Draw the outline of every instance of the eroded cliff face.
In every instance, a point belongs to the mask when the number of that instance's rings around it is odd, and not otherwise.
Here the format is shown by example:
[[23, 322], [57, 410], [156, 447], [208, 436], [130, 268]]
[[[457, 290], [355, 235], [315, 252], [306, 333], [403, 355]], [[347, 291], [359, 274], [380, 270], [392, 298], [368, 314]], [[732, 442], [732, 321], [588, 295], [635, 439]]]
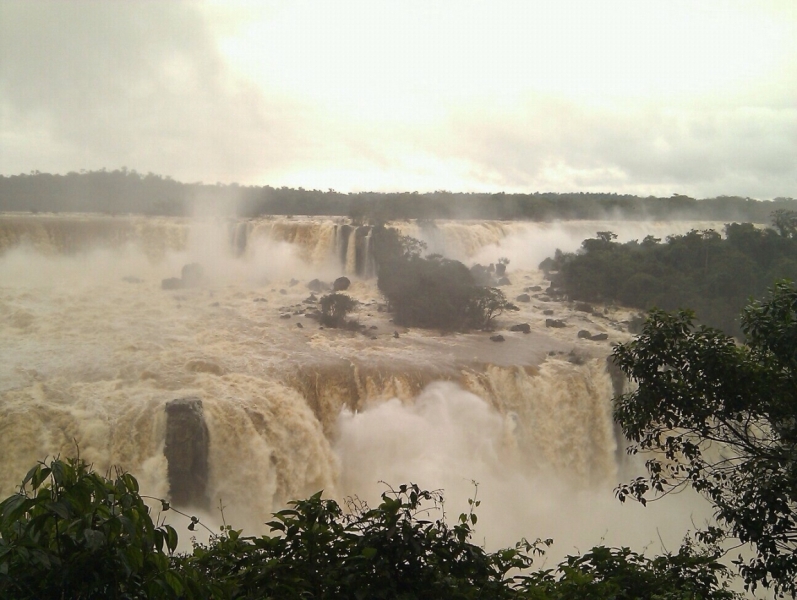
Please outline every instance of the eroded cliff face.
[[205, 421], [202, 400], [196, 397], [189, 397], [172, 400], [166, 403], [165, 408], [167, 416], [164, 452], [168, 465], [169, 493], [171, 501], [180, 506], [207, 508], [209, 503], [207, 492], [208, 470], [208, 460], [210, 449], [209, 431]]

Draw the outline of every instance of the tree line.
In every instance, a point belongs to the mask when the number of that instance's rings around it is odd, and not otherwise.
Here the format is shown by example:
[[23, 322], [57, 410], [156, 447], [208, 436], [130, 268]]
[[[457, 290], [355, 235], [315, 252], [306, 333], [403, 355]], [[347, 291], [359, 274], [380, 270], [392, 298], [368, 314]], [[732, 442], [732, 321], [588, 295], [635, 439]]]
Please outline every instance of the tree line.
[[649, 236], [642, 240], [618, 243], [613, 232], [599, 232], [596, 237], [584, 241], [580, 250], [574, 253], [558, 252], [539, 266], [550, 273], [553, 285], [574, 300], [614, 303], [646, 310], [654, 307], [666, 310], [689, 308], [695, 310], [702, 323], [709, 324], [735, 336], [741, 333], [738, 315], [750, 297], [761, 297], [774, 280], [786, 278], [797, 282], [797, 212], [780, 210], [772, 214], [772, 226], [763, 228], [747, 223], [732, 223], [725, 226], [724, 237], [714, 230], [693, 230], [686, 234], [668, 236], [665, 241]]
[[28, 174], [0, 176], [0, 211], [132, 213], [150, 215], [193, 215], [196, 204], [211, 205], [220, 214], [244, 217], [267, 215], [293, 215], [341, 216], [376, 222], [401, 219], [485, 219], [546, 221], [560, 219], [648, 219], [731, 220], [764, 223], [773, 209], [797, 210], [797, 199], [777, 198], [766, 202], [743, 197], [725, 196], [700, 200], [677, 194], [667, 197], [645, 197], [607, 193], [561, 193], [539, 192], [526, 194], [484, 193], [461, 193], [442, 190], [427, 193], [409, 192], [385, 193], [370, 192], [346, 193], [298, 188], [228, 184], [183, 183], [155, 173], [143, 174], [123, 168], [111, 171], [107, 170], [71, 172], [64, 175], [35, 172]]

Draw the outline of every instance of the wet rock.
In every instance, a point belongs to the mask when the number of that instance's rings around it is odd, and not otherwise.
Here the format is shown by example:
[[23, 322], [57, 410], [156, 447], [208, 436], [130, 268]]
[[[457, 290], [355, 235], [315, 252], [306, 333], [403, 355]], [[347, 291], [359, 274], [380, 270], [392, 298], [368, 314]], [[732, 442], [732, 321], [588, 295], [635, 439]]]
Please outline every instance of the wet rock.
[[503, 342], [506, 340], [505, 339], [502, 335], [498, 334], [499, 335], [494, 335], [490, 337], [490, 340], [494, 342]]
[[529, 292], [541, 292], [543, 288], [538, 285], [534, 285], [536, 286], [531, 286], [524, 289], [524, 291]]
[[546, 309], [542, 311], [544, 315], [552, 315], [554, 314], [554, 310], [550, 309]]
[[589, 338], [593, 341], [603, 341], [608, 340], [608, 334], [606, 333], [600, 333], [592, 336]]
[[316, 294], [311, 294], [310, 296], [306, 298], [303, 302], [308, 304], [317, 302], [318, 300], [318, 298], [314, 295]]
[[564, 321], [556, 319], [546, 319], [546, 327], [553, 328], [562, 328], [566, 327], [566, 323]]
[[289, 287], [293, 287], [297, 285], [299, 282], [300, 281], [292, 278], [289, 283]]
[[166, 405], [166, 439], [164, 454], [167, 460], [171, 502], [180, 506], [194, 506], [206, 508], [209, 502], [206, 493], [208, 473], [209, 432], [205, 421], [201, 399], [194, 397], [171, 400]]
[[374, 325], [370, 326], [371, 331], [372, 330], [375, 330], [379, 328], [375, 325]]
[[394, 331], [393, 333], [393, 337], [397, 339], [400, 337], [398, 331]]
[[174, 290], [183, 288], [183, 283], [181, 279], [173, 277], [171, 278], [163, 279], [161, 283], [161, 288], [164, 290]]
[[592, 339], [592, 334], [587, 330], [582, 330], [578, 331], [577, 336], [580, 339]]
[[586, 312], [592, 314], [594, 311], [593, 307], [589, 303], [581, 302], [577, 302], [574, 306], [574, 310], [581, 312]]
[[323, 282], [318, 279], [314, 279], [305, 286], [313, 292], [321, 292], [329, 290], [329, 284]]
[[297, 322], [296, 325], [299, 329], [303, 328], [303, 326], [301, 322]]
[[502, 286], [511, 285], [511, 280], [510, 282], [509, 278], [504, 276], [497, 280], [497, 286]]
[[254, 299], [254, 302], [268, 302], [267, 298], [259, 297]]
[[351, 282], [349, 278], [343, 276], [335, 280], [333, 284], [333, 291], [343, 291], [347, 290], [350, 286]]
[[282, 313], [284, 314], [280, 314], [279, 317], [281, 319], [290, 319], [292, 315], [289, 313]]
[[523, 323], [521, 324], [517, 324], [510, 327], [510, 331], [517, 332], [521, 332], [525, 334], [529, 334], [531, 330], [529, 323]]

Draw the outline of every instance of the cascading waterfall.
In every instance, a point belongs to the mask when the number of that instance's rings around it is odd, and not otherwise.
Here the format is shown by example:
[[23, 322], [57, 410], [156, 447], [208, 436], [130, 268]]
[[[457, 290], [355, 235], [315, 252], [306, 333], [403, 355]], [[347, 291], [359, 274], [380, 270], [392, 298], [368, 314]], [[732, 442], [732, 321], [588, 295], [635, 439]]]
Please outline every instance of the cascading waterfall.
[[[618, 443], [611, 418], [612, 379], [605, 366], [611, 343], [628, 339], [618, 308], [588, 316], [542, 296], [498, 320], [506, 341], [497, 345], [483, 332], [442, 336], [432, 332], [401, 329], [392, 324], [373, 281], [365, 279], [373, 272], [371, 229], [341, 220], [279, 217], [240, 221], [77, 215], [0, 215], [0, 449], [0, 493], [10, 494], [33, 463], [48, 456], [79, 454], [102, 472], [116, 464], [135, 473], [148, 496], [170, 497], [167, 406], [176, 399], [197, 398], [207, 431], [207, 473], [202, 484], [211, 520], [221, 498], [228, 522], [254, 532], [288, 500], [324, 489], [328, 496], [378, 497], [383, 480], [396, 484], [410, 480], [447, 490], [454, 511], [473, 491], [471, 480], [477, 480], [486, 511], [482, 521], [491, 543], [512, 543], [519, 535], [556, 537], [567, 551], [585, 532], [600, 537], [614, 523], [627, 520], [644, 532], [649, 515], [619, 516], [610, 490], [619, 478]], [[509, 256], [509, 298], [544, 280], [539, 270], [519, 268], [532, 258], [511, 251], [525, 238], [529, 253], [543, 253], [530, 242], [551, 232], [549, 224], [520, 223], [492, 227], [508, 236], [484, 246], [483, 224], [439, 225], [436, 243], [490, 257]], [[335, 277], [345, 272], [358, 275], [348, 292], [361, 303], [355, 314], [367, 334], [323, 329], [307, 316], [307, 282], [316, 277]], [[189, 261], [202, 263], [206, 277], [196, 288], [162, 291], [161, 279], [176, 276]], [[567, 329], [546, 330], [543, 308], [571, 324]], [[575, 337], [579, 327], [609, 334], [603, 344]], [[530, 323], [531, 334], [505, 330], [516, 321]], [[578, 245], [574, 236], [561, 236], [556, 243], [568, 250]], [[474, 240], [463, 242], [471, 226]]]

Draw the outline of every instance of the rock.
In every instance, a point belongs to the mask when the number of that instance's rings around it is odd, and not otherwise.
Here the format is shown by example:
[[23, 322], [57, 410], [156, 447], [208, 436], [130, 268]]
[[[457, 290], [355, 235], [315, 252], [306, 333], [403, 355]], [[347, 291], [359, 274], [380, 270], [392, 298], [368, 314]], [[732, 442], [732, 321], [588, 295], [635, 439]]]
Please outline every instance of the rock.
[[281, 319], [290, 319], [292, 315], [289, 313], [282, 313], [284, 314], [280, 314], [279, 317]]
[[520, 309], [519, 307], [511, 303], [507, 302], [505, 306], [505, 310], [519, 311]]
[[517, 332], [522, 332], [525, 334], [529, 334], [531, 330], [529, 324], [527, 323], [523, 323], [521, 324], [517, 324], [510, 327], [510, 331]]
[[318, 279], [314, 279], [305, 286], [313, 292], [321, 292], [325, 291], [329, 289], [329, 285], [323, 282]]
[[164, 290], [174, 290], [183, 288], [183, 283], [181, 279], [172, 277], [172, 278], [163, 279], [161, 283], [161, 288]]
[[296, 325], [299, 329], [303, 328], [303, 326], [301, 322], [297, 322]]
[[511, 280], [510, 282], [509, 278], [504, 276], [499, 279], [498, 280], [496, 285], [498, 286], [502, 286], [511, 285]]
[[370, 326], [371, 331], [372, 330], [375, 330], [379, 328], [375, 325], [374, 325]]
[[184, 287], [194, 287], [200, 285], [204, 277], [204, 272], [202, 266], [197, 263], [191, 263], [183, 266], [181, 272], [181, 277]]
[[589, 338], [593, 341], [603, 341], [608, 340], [608, 334], [606, 333], [600, 333], [592, 336]]
[[288, 292], [284, 289], [280, 289], [279, 292], [282, 295], [286, 295], [287, 293]]
[[516, 301], [521, 302], [527, 303], [530, 302], [531, 298], [530, 298], [529, 294], [523, 293], [525, 294], [521, 294], [516, 297]]
[[393, 333], [393, 337], [397, 339], [400, 337], [398, 331], [394, 331]]
[[534, 285], [536, 286], [531, 286], [524, 289], [524, 291], [529, 292], [538, 292], [542, 291], [542, 287], [538, 285]]
[[350, 286], [351, 282], [349, 278], [343, 276], [335, 280], [333, 284], [333, 291], [343, 291], [347, 290]]
[[502, 335], [498, 334], [499, 335], [494, 335], [490, 337], [490, 340], [494, 342], [503, 342], [506, 340], [505, 339]]
[[306, 298], [303, 302], [306, 303], [314, 303], [318, 301], [318, 298], [314, 295], [316, 294], [311, 294], [310, 296]]
[[554, 310], [550, 309], [546, 309], [542, 311], [544, 315], [552, 315], [554, 314]]
[[206, 490], [208, 475], [209, 432], [205, 421], [201, 399], [194, 397], [171, 400], [166, 405], [166, 438], [164, 453], [167, 460], [171, 502], [180, 506], [195, 506], [207, 509], [208, 501]]
[[562, 328], [566, 327], [566, 323], [560, 320], [554, 319], [546, 319], [546, 327], [555, 328]]
[[587, 330], [581, 330], [577, 333], [577, 337], [580, 339], [592, 339], [592, 334]]
[[267, 298], [259, 297], [254, 299], [254, 302], [268, 302]]
[[289, 287], [293, 287], [297, 285], [299, 282], [299, 281], [293, 278], [292, 278], [289, 283]]
[[593, 307], [589, 304], [584, 302], [576, 302], [574, 306], [574, 310], [582, 312], [593, 313], [594, 311]]

